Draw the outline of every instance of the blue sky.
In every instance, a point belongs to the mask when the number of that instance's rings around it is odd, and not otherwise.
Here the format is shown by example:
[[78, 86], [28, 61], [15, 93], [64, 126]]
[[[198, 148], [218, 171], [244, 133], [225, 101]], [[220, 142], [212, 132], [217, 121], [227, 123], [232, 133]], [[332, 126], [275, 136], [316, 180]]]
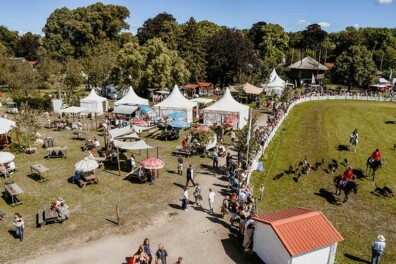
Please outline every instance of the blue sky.
[[[320, 23], [326, 31], [331, 32], [341, 31], [348, 26], [373, 27], [389, 27], [396, 28], [396, 0], [103, 0], [102, 3], [121, 5], [127, 7], [131, 14], [127, 21], [130, 25], [133, 33], [142, 25], [144, 21], [162, 12], [171, 13], [182, 24], [192, 16], [198, 21], [208, 20], [218, 24], [241, 29], [250, 28], [253, 23], [260, 21], [279, 24], [287, 31], [301, 31], [310, 23]], [[0, 24], [11, 30], [16, 30], [22, 33], [31, 32], [39, 34], [45, 24], [48, 17], [56, 8], [67, 7], [71, 9], [92, 4], [99, 1], [89, 0], [2, 0], [0, 7]]]

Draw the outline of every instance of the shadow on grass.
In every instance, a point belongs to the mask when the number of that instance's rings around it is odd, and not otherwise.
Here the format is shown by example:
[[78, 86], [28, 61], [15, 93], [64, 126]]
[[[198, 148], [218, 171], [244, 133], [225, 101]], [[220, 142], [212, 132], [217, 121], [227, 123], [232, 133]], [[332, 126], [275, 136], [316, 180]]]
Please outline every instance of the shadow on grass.
[[27, 175], [29, 178], [37, 182], [44, 181], [45, 179], [44, 177], [40, 177], [40, 175], [36, 173], [34, 173]]
[[322, 197], [326, 199], [328, 203], [335, 205], [339, 205], [338, 200], [334, 195], [335, 194], [326, 189], [322, 188], [321, 188], [318, 193], [314, 193], [314, 194]]
[[342, 152], [343, 151], [349, 151], [349, 146], [341, 144], [339, 146], [338, 144], [337, 150]]
[[182, 206], [178, 204], [168, 204], [171, 208], [181, 210], [183, 210]]
[[396, 121], [385, 121], [385, 124], [396, 124]]
[[19, 237], [17, 235], [15, 230], [8, 230], [8, 232], [14, 239], [18, 239]]
[[120, 225], [115, 221], [107, 218], [105, 220], [112, 223], [116, 225]]
[[368, 261], [364, 259], [360, 258], [350, 254], [344, 254], [345, 257], [349, 259], [357, 262], [370, 264], [370, 261]]
[[364, 180], [365, 178], [364, 172], [360, 169], [353, 169], [352, 172], [353, 170], [353, 175], [356, 175], [356, 178], [360, 180]]
[[185, 185], [178, 183], [174, 182], [173, 184], [179, 187], [184, 189]]

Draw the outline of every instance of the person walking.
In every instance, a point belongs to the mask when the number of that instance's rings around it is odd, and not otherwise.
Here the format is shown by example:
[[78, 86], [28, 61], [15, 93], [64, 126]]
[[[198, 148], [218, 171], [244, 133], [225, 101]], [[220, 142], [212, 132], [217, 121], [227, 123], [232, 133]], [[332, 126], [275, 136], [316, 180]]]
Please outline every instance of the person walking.
[[178, 168], [177, 166], [178, 175], [182, 175], [183, 167], [183, 158], [181, 157], [179, 157], [177, 161], [178, 161]]
[[184, 211], [188, 211], [187, 207], [188, 203], [188, 187], [184, 187], [183, 197], [182, 202], [182, 209], [184, 209]]
[[149, 257], [148, 262], [148, 264], [151, 264], [153, 258], [152, 256], [152, 252], [150, 246], [149, 240], [150, 239], [146, 238], [145, 237], [143, 245], [145, 254]]
[[190, 164], [186, 171], [186, 185], [184, 186], [188, 187], [189, 182], [191, 181], [194, 187], [196, 185], [193, 179], [194, 175], [193, 174], [193, 169], [191, 164]]
[[14, 224], [16, 227], [16, 234], [20, 241], [23, 241], [24, 235], [23, 237], [24, 229], [24, 221], [22, 217], [19, 213], [15, 213], [14, 216]]
[[218, 170], [218, 156], [217, 149], [214, 149], [212, 157], [213, 157], [213, 169], [214, 171]]
[[233, 143], [235, 140], [236, 135], [234, 129], [231, 129], [230, 134], [231, 142]]
[[209, 189], [208, 201], [209, 203], [209, 213], [212, 214], [214, 213], [214, 209], [213, 208], [215, 199], [215, 195], [216, 195], [214, 191], [210, 188]]
[[133, 172], [134, 169], [136, 164], [134, 155], [132, 154], [131, 153], [130, 160], [130, 164], [129, 162], [130, 168], [130, 172]]
[[384, 236], [383, 235], [379, 235], [375, 241], [373, 242], [371, 247], [372, 249], [372, 255], [371, 264], [380, 264], [381, 257], [386, 245]]
[[202, 207], [202, 187], [198, 184], [200, 183], [196, 183], [195, 189], [193, 194], [195, 199], [195, 204], [198, 206]]
[[159, 244], [158, 249], [156, 252], [156, 259], [155, 264], [166, 264], [167, 262], [166, 263], [166, 259], [168, 255], [168, 254], [163, 245], [161, 244]]

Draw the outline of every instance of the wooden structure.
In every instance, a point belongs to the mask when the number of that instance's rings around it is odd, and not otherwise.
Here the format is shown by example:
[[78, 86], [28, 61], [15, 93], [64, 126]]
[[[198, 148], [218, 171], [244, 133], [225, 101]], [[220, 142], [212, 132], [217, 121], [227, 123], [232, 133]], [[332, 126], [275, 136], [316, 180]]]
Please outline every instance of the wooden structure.
[[296, 62], [287, 67], [292, 70], [290, 72], [291, 78], [292, 78], [296, 80], [301, 84], [305, 82], [307, 82], [311, 83], [312, 77], [312, 75], [314, 75], [316, 80], [319, 80], [324, 79], [324, 74], [328, 69], [326, 66], [315, 60], [309, 56], [308, 56], [299, 61]]
[[56, 209], [50, 207], [52, 206], [48, 205], [43, 208], [43, 209], [38, 211], [37, 216], [37, 225], [38, 227], [42, 227], [47, 223], [52, 222], [56, 222], [58, 219], [58, 213]]
[[[67, 153], [67, 146], [62, 146], [64, 147], [50, 147], [46, 149], [48, 152], [47, 159], [54, 158], [67, 158], [66, 151]], [[59, 152], [60, 150], [62, 154], [60, 155], [59, 156]]]
[[21, 193], [22, 195], [23, 191], [15, 182], [11, 181], [10, 182], [6, 182], [4, 185], [4, 188], [5, 192], [4, 193], [6, 201], [10, 196], [10, 205], [13, 206], [23, 204], [23, 202], [21, 198]]
[[191, 98], [195, 96], [193, 95], [204, 96], [212, 96], [213, 94], [213, 89], [214, 87], [212, 83], [206, 82], [199, 82], [196, 84], [187, 84], [181, 88], [187, 93], [187, 96]]
[[45, 179], [42, 175], [42, 173], [49, 171], [50, 170], [46, 167], [40, 164], [35, 164], [30, 166], [31, 169], [31, 173], [34, 174], [38, 175], [39, 177], [39, 181], [43, 181], [48, 179]]

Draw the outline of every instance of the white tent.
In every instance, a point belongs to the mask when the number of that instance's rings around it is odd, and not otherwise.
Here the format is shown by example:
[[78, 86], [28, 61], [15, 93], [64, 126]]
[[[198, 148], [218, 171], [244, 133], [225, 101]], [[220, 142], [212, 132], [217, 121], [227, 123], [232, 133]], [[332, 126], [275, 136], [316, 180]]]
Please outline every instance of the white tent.
[[8, 132], [14, 128], [16, 127], [16, 122], [8, 119], [2, 118], [0, 118], [0, 134], [4, 134]]
[[177, 111], [182, 112], [186, 112], [187, 116], [187, 122], [192, 122], [193, 118], [193, 113], [192, 108], [197, 107], [197, 103], [189, 100], [184, 97], [181, 93], [177, 85], [175, 85], [172, 91], [168, 97], [164, 100], [158, 104], [154, 105], [154, 108], [157, 113], [157, 115], [161, 116], [165, 116], [169, 114]]
[[132, 127], [129, 126], [125, 126], [127, 127], [113, 129], [109, 130], [108, 131], [111, 136], [113, 139], [119, 137], [127, 135], [131, 138], [136, 138], [138, 139], [139, 137], [135, 131], [130, 128]]
[[275, 93], [279, 95], [281, 95], [285, 87], [285, 81], [278, 76], [275, 69], [274, 68], [270, 75], [270, 77], [268, 83], [264, 84], [262, 84], [262, 86], [266, 91], [269, 94]]
[[249, 113], [249, 106], [244, 105], [236, 101], [232, 96], [230, 92], [229, 88], [227, 88], [223, 96], [220, 100], [216, 102], [212, 105], [204, 109], [203, 109], [205, 124], [207, 125], [211, 125], [211, 123], [223, 123], [225, 117], [232, 115], [236, 115], [238, 118], [238, 125], [237, 123], [238, 128], [241, 128], [247, 124], [248, 117]]
[[88, 109], [86, 108], [73, 106], [71, 107], [70, 107], [63, 109], [60, 110], [60, 113], [65, 113], [76, 114], [88, 112]]
[[147, 145], [145, 141], [143, 140], [132, 142], [123, 142], [118, 140], [114, 140], [114, 143], [115, 147], [126, 150], [141, 150], [153, 148], [151, 146]]
[[88, 112], [93, 113], [99, 114], [99, 115], [103, 114], [104, 110], [108, 109], [107, 108], [107, 99], [96, 94], [96, 92], [92, 89], [90, 94], [85, 98], [80, 100], [80, 105], [83, 109], [84, 108], [88, 109]]
[[128, 91], [123, 98], [119, 100], [114, 103], [115, 106], [122, 105], [148, 105], [148, 99], [143, 98], [138, 96], [135, 92], [132, 87], [129, 87]]

